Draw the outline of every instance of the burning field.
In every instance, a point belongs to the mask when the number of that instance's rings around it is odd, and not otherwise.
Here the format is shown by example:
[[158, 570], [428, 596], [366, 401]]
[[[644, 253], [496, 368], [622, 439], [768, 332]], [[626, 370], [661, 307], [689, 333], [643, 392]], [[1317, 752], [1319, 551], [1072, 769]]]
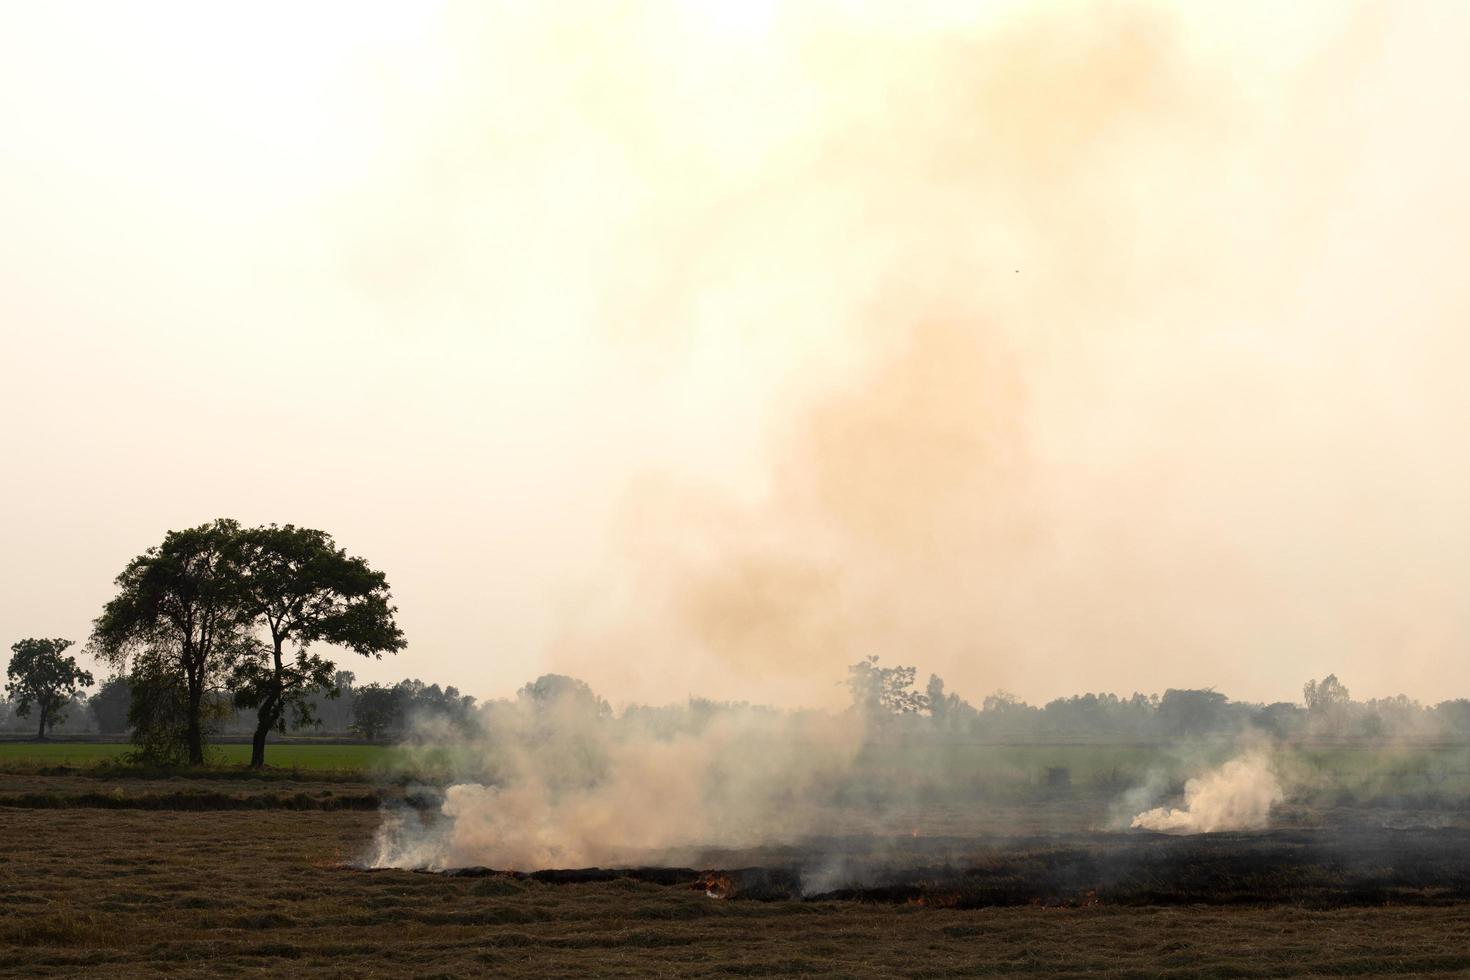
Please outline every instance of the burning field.
[[564, 684], [560, 695], [487, 705], [472, 728], [421, 727], [392, 753], [392, 766], [354, 771], [16, 767], [0, 772], [0, 974], [318, 972], [330, 975], [947, 976], [980, 973], [1422, 973], [1470, 969], [1460, 938], [1470, 929], [1470, 748], [1450, 733], [1375, 739], [1284, 738], [1255, 727], [1168, 741], [991, 742], [859, 711], [827, 712], [701, 704], [611, 713], [582, 687]]
[[[1338, 829], [1330, 830], [1282, 830], [1183, 837], [1139, 832], [998, 840], [871, 838], [811, 841], [797, 847], [751, 853], [726, 852], [707, 855], [720, 866], [716, 871], [660, 866], [608, 869], [544, 870], [530, 873], [477, 868], [450, 869], [436, 873], [449, 877], [491, 878], [556, 885], [631, 881], [695, 891], [715, 899], [906, 904], [929, 908], [1062, 907], [1198, 905], [1232, 906], [1284, 904], [1301, 907], [1440, 905], [1470, 900], [1470, 832], [1462, 829]], [[779, 863], [742, 867], [741, 862], [756, 858]]]
[[[265, 778], [148, 778], [56, 770], [8, 774], [0, 812], [0, 975], [295, 973], [402, 975], [958, 976], [985, 972], [1275, 975], [1291, 972], [1344, 974], [1459, 972], [1470, 968], [1462, 940], [1470, 926], [1470, 829], [1463, 800], [1310, 794], [1297, 779], [1282, 782], [1263, 829], [1172, 833], [1127, 826], [1107, 793], [1038, 779], [1030, 800], [938, 800], [910, 808], [848, 805], [828, 813], [830, 832], [759, 843], [646, 850], [602, 866], [368, 868], [385, 826], [410, 814], [426, 828], [441, 820], [445, 786], [348, 774]], [[1207, 779], [1189, 792], [1175, 785], [1160, 803], [1166, 813], [1195, 811], [1219, 787]]]
[[[502, 873], [465, 869], [436, 874], [352, 868], [344, 859], [370, 839], [377, 817], [353, 811], [155, 811], [78, 808], [0, 810], [0, 975], [299, 973], [326, 975], [855, 976], [943, 977], [987, 972], [1277, 975], [1289, 972], [1345, 974], [1456, 972], [1470, 968], [1462, 938], [1470, 928], [1469, 865], [1464, 830], [1287, 831], [1178, 837], [1139, 832], [983, 843], [909, 838], [902, 855], [891, 852], [904, 838], [812, 842], [826, 861], [838, 852], [856, 869], [819, 883], [800, 849], [708, 855], [733, 870], [670, 868]], [[957, 846], [970, 855], [964, 863], [948, 861]]]

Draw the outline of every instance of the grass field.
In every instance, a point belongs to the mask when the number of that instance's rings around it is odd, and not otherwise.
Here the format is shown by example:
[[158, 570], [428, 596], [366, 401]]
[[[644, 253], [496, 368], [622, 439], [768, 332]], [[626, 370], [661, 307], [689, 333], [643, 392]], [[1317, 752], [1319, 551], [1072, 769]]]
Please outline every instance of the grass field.
[[[391, 747], [374, 745], [285, 743], [267, 746], [267, 763], [273, 767], [306, 770], [341, 771], [364, 771], [391, 765], [396, 755]], [[85, 767], [118, 760], [132, 749], [132, 745], [121, 743], [57, 742], [0, 742], [0, 766], [58, 766]], [[209, 747], [209, 758], [212, 765], [243, 766], [249, 763], [251, 746], [246, 744], [220, 744]]]

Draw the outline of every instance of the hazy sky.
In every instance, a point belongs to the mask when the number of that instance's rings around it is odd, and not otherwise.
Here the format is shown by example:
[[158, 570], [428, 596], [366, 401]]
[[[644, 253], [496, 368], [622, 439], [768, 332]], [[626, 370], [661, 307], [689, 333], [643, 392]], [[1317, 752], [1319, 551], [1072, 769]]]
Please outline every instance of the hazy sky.
[[703, 695], [828, 704], [847, 664], [869, 653], [939, 673], [972, 701], [1001, 686], [1033, 700], [1076, 692], [1214, 685], [1239, 699], [1296, 699], [1304, 679], [1335, 670], [1357, 695], [1470, 696], [1470, 329], [1465, 322], [1470, 211], [1470, 84], [1461, 46], [1470, 17], [1462, 4], [629, 3], [551, 4], [0, 3], [0, 637], [84, 636], [126, 561], [173, 529], [220, 517], [321, 526], [389, 575], [410, 648], [395, 661], [348, 664], [369, 680], [416, 676], [496, 697], [547, 669], [583, 675], [615, 702]]

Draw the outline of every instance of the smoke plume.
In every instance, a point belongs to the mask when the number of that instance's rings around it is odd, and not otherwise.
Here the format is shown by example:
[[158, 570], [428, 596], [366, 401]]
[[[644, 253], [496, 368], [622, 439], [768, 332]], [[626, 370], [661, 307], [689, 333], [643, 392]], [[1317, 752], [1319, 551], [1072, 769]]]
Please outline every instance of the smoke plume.
[[682, 849], [781, 842], [816, 830], [816, 801], [829, 797], [860, 746], [863, 732], [855, 716], [733, 708], [700, 717], [698, 708], [656, 711], [644, 722], [626, 717], [616, 724], [583, 699], [559, 695], [543, 702], [528, 698], [490, 706], [481, 738], [456, 746], [477, 780], [450, 784], [438, 811], [425, 819], [408, 809], [387, 813], [367, 862], [373, 867], [443, 867], [482, 866], [519, 870], [671, 860]]
[[[1285, 20], [1246, 4], [1236, 20], [1158, 4], [1087, 6], [1026, 5], [992, 16], [967, 5], [894, 20], [822, 5], [775, 17], [753, 43], [698, 76], [705, 84], [759, 50], [761, 78], [729, 92], [729, 125], [712, 132], [687, 118], [688, 105], [639, 75], [618, 77], [642, 98], [634, 107], [573, 99], [569, 125], [629, 134], [634, 172], [657, 175], [672, 158], [670, 125], [700, 148], [669, 193], [624, 226], [646, 289], [599, 292], [599, 311], [660, 378], [718, 363], [726, 416], [752, 394], [762, 408], [729, 446], [699, 443], [631, 485], [595, 595], [566, 616], [548, 654], [552, 666], [641, 700], [700, 693], [809, 705], [836, 697], [826, 678], [865, 655], [915, 649], [956, 687], [1050, 697], [1063, 690], [1215, 686], [1270, 701], [1311, 673], [1346, 662], [1375, 689], [1416, 687], [1402, 672], [1453, 659], [1466, 607], [1447, 583], [1465, 579], [1461, 508], [1470, 473], [1446, 452], [1467, 405], [1453, 368], [1465, 355], [1458, 285], [1409, 258], [1452, 245], [1408, 206], [1368, 210], [1411, 145], [1437, 139], [1417, 121], [1383, 119], [1383, 88], [1412, 76], [1372, 7], [1313, 7]], [[609, 28], [635, 48], [648, 23], [637, 17]], [[1390, 677], [1374, 654], [1387, 642], [1403, 652]], [[617, 56], [598, 44], [587, 70], [600, 75]], [[1432, 198], [1463, 209], [1464, 193], [1439, 188]], [[1346, 243], [1393, 240], [1393, 255]], [[1402, 314], [1381, 298], [1414, 295]], [[1271, 39], [1251, 27], [1269, 16]]]
[[1221, 831], [1263, 829], [1267, 824], [1272, 806], [1283, 800], [1283, 789], [1264, 750], [1253, 750], [1204, 775], [1188, 780], [1183, 805], [1177, 808], [1160, 807], [1138, 814], [1131, 822], [1131, 827], [1176, 834], [1191, 834]]

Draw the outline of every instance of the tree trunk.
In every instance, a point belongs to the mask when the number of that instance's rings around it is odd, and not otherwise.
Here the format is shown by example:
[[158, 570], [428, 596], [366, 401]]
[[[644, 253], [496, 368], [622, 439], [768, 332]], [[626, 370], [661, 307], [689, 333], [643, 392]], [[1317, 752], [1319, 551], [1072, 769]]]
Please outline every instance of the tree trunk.
[[200, 714], [202, 699], [202, 692], [194, 690], [192, 684], [189, 693], [188, 718], [186, 728], [186, 738], [190, 766], [201, 766], [204, 762], [202, 732], [200, 720]]
[[267, 737], [270, 729], [275, 726], [277, 709], [279, 702], [274, 696], [268, 696], [262, 702], [258, 712], [258, 719], [252, 742], [252, 753], [250, 767], [256, 769], [263, 768], [265, 760], [265, 749]]
[[270, 689], [262, 699], [258, 711], [258, 720], [252, 743], [252, 756], [250, 766], [256, 769], [263, 768], [265, 760], [265, 744], [269, 732], [279, 719], [279, 714], [284, 705], [283, 654], [282, 650], [284, 639], [273, 626], [273, 672]]
[[265, 748], [269, 727], [262, 719], [257, 725], [253, 735], [250, 767], [254, 769], [264, 768]]
[[48, 711], [45, 704], [40, 704], [39, 721], [38, 740], [43, 742], [46, 738]]

